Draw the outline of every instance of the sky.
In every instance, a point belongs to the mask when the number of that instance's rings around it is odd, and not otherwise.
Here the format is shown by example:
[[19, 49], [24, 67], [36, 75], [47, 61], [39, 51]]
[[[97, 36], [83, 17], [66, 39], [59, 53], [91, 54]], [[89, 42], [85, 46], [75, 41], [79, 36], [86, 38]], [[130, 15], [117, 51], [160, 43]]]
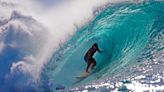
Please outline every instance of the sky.
[[[36, 0], [36, 2], [40, 3], [42, 5], [48, 6], [52, 6], [60, 3], [66, 0]], [[69, 0], [67, 0], [67, 1], [68, 1]]]

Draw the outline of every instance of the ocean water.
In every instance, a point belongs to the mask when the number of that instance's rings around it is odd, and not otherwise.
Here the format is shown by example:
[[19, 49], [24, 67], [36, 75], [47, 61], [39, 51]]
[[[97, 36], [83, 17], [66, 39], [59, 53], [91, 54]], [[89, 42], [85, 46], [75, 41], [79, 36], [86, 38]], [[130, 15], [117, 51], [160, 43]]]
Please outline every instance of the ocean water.
[[[162, 86], [160, 90], [158, 87], [159, 85], [163, 85], [163, 78], [158, 76], [163, 76], [163, 75], [164, 51], [164, 3], [159, 1], [158, 2], [152, 1], [148, 2], [138, 3], [122, 3], [110, 6], [105, 9], [99, 14], [95, 18], [95, 19], [81, 28], [72, 36], [70, 40], [56, 52], [54, 54], [44, 69], [42, 73], [43, 77], [42, 76], [43, 85], [47, 83], [48, 88], [51, 90], [61, 89], [60, 92], [64, 88], [69, 88], [63, 91], [89, 91], [93, 92], [124, 91], [134, 91], [138, 92], [150, 90], [157, 90], [161, 91], [164, 90]], [[97, 53], [94, 56], [97, 62], [97, 65], [93, 72], [89, 77], [82, 79], [76, 79], [75, 77], [80, 75], [84, 70], [85, 72], [86, 64], [83, 58], [88, 49], [96, 42], [99, 46], [103, 53]], [[157, 81], [157, 80], [162, 82], [153, 83], [153, 81]], [[128, 85], [133, 85], [133, 87], [128, 87]], [[152, 87], [150, 86], [152, 83]], [[156, 76], [156, 78], [153, 77]]]
[[[117, 0], [113, 1], [105, 0], [81, 0], [76, 1], [72, 0], [68, 1], [62, 0], [50, 0], [46, 1], [32, 0], [16, 1], [6, 0], [0, 0], [0, 79], [0, 92], [163, 92], [164, 90], [164, 15], [164, 2], [161, 0]], [[94, 56], [97, 64], [93, 71], [93, 73], [87, 77], [82, 79], [75, 78], [85, 71], [87, 65], [84, 60], [84, 56], [87, 51], [94, 43], [97, 43], [102, 53], [97, 52]]]

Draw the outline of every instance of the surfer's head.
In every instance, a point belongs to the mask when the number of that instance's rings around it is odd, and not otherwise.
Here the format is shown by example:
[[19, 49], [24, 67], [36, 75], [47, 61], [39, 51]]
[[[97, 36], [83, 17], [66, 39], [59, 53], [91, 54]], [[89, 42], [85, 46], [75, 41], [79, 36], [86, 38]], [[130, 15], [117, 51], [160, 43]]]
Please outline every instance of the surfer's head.
[[97, 43], [94, 43], [93, 46], [94, 49], [97, 49], [98, 45]]

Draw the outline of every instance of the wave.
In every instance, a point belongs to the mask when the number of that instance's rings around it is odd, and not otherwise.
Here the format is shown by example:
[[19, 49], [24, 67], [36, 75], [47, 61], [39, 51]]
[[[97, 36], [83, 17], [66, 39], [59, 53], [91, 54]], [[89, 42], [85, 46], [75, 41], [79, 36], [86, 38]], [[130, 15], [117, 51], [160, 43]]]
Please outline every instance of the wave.
[[[112, 1], [104, 0], [105, 1], [97, 0], [87, 0], [77, 0], [79, 1], [70, 0], [66, 2], [63, 0], [62, 3], [55, 4], [55, 7], [53, 3], [49, 6], [42, 4], [40, 6], [40, 0], [27, 0], [21, 1], [1, 0], [0, 5], [0, 65], [2, 72], [0, 72], [0, 90], [4, 92], [16, 91], [17, 92], [22, 91], [26, 92], [31, 91], [36, 91], [54, 89], [58, 86], [64, 86], [68, 87], [72, 86], [82, 84], [87, 81], [94, 81], [94, 80], [112, 76], [120, 72], [125, 66], [132, 65], [141, 54], [144, 47], [148, 48], [149, 40], [153, 39], [155, 31], [153, 31], [155, 24], [157, 28], [160, 24], [160, 30], [162, 29], [161, 25], [157, 20], [163, 19], [163, 15], [158, 12], [162, 12], [162, 4], [147, 2], [142, 3], [138, 0], [133, 1], [129, 2], [128, 0], [123, 1], [121, 0]], [[96, 54], [95, 57], [98, 64], [95, 70], [95, 73], [86, 79], [78, 82], [73, 78], [80, 73], [85, 70], [86, 65], [83, 59], [84, 54], [88, 49], [94, 42], [98, 43], [103, 52], [102, 54]], [[159, 8], [155, 8], [154, 9], [155, 5], [159, 5]], [[151, 50], [147, 51], [151, 56]], [[162, 49], [160, 46], [158, 50]]]
[[[146, 3], [134, 4], [118, 4], [110, 7], [106, 9], [102, 12], [90, 23], [82, 28], [62, 47], [56, 52], [55, 52], [53, 56], [45, 68], [42, 75], [42, 80], [43, 84], [50, 83], [49, 88], [53, 90], [58, 86], [56, 85], [62, 85], [68, 87], [82, 84], [97, 80], [98, 79], [102, 79], [121, 73], [122, 70], [127, 69], [131, 66], [135, 65], [142, 60], [138, 59], [143, 55], [150, 43], [150, 40], [154, 39], [153, 35], [157, 34], [162, 31], [163, 25], [160, 25], [160, 27], [156, 27], [163, 17], [162, 12], [162, 7], [163, 3], [159, 2], [144, 2]], [[74, 77], [79, 75], [81, 72], [85, 71], [86, 65], [85, 61], [82, 59], [87, 51], [96, 41], [103, 52], [102, 54], [97, 54], [93, 57], [97, 60], [97, 65], [94, 74], [83, 80], [79, 82]], [[154, 28], [161, 28], [158, 30], [154, 30]]]
[[21, 1], [17, 0], [13, 1], [9, 0], [1, 0], [0, 3], [0, 39], [0, 64], [2, 72], [0, 72], [0, 87], [1, 91], [5, 92], [12, 91], [18, 91], [16, 92], [23, 91], [37, 90], [38, 82], [40, 79], [40, 74], [44, 65], [48, 62], [53, 53], [58, 49], [60, 44], [62, 44], [67, 41], [71, 34], [71, 36], [76, 32], [78, 28], [87, 23], [94, 17], [94, 10], [106, 4], [106, 1], [102, 1], [96, 0], [93, 4], [92, 0], [88, 0], [84, 1], [84, 0], [75, 1], [63, 2], [58, 5], [47, 7], [47, 5], [42, 4], [37, 0], [27, 0]]

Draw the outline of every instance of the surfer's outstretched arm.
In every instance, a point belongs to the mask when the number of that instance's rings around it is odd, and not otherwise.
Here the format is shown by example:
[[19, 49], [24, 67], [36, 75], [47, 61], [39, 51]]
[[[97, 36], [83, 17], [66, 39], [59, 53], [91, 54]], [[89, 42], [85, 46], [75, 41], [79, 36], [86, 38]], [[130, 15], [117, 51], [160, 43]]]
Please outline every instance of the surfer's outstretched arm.
[[101, 52], [98, 46], [97, 45], [97, 50], [100, 54]]

